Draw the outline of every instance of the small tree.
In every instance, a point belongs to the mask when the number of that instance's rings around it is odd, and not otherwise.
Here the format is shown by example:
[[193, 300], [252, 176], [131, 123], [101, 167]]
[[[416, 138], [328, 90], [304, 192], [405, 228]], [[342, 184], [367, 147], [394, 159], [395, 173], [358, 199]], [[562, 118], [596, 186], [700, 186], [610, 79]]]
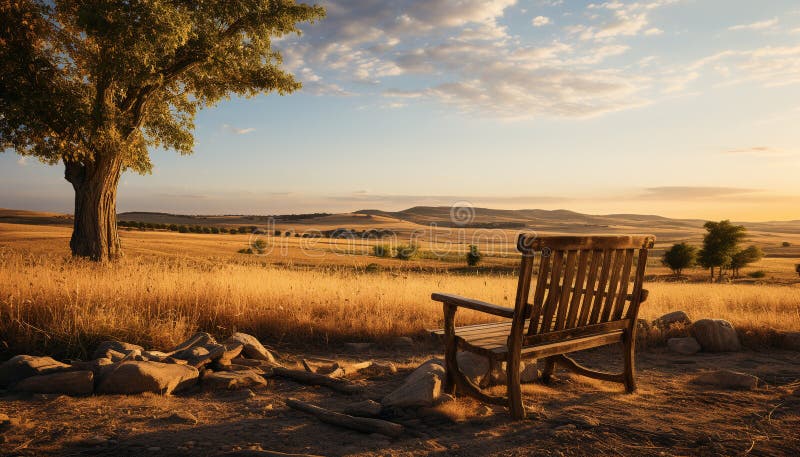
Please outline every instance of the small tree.
[[173, 224], [175, 223], [171, 224], [170, 223], [169, 228], [168, 226], [169, 231], [174, 231], [172, 232], [178, 231], [178, 227], [177, 224]]
[[675, 276], [681, 276], [683, 269], [691, 267], [695, 265], [697, 256], [697, 249], [683, 241], [682, 243], [675, 244], [665, 252], [662, 258], [662, 264], [670, 268]]
[[478, 265], [482, 258], [482, 254], [479, 251], [478, 246], [474, 245], [470, 245], [467, 253], [466, 254], [466, 259], [468, 266], [474, 267]]
[[752, 245], [747, 248], [736, 253], [732, 256], [729, 265], [734, 278], [738, 277], [740, 269], [745, 267], [749, 264], [759, 261], [764, 255], [762, 250], [756, 246]]
[[738, 251], [738, 245], [744, 238], [746, 234], [746, 230], [744, 226], [731, 224], [729, 220], [724, 220], [719, 222], [707, 222], [703, 225], [707, 232], [703, 240], [703, 247], [698, 254], [698, 263], [705, 268], [710, 269], [711, 279], [714, 280], [714, 269], [719, 267], [720, 275], [723, 273], [724, 268], [730, 264], [732, 256]]
[[415, 257], [419, 249], [418, 245], [412, 243], [408, 245], [400, 245], [397, 247], [395, 257], [401, 260], [409, 260]]

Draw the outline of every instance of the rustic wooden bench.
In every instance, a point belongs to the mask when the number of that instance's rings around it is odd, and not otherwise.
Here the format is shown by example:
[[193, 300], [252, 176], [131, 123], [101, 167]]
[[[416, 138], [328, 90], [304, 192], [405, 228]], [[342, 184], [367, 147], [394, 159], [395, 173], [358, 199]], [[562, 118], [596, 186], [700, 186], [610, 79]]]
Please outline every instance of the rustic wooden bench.
[[[656, 237], [648, 235], [626, 236], [568, 236], [538, 237], [534, 234], [521, 234], [516, 247], [522, 254], [515, 305], [513, 309], [455, 295], [434, 293], [432, 299], [444, 304], [444, 328], [433, 332], [445, 339], [446, 391], [450, 393], [460, 392], [489, 403], [507, 405], [514, 419], [525, 418], [520, 385], [520, 359], [525, 358], [545, 359], [542, 381], [548, 382], [557, 364], [578, 374], [602, 380], [624, 383], [627, 393], [635, 390], [634, 346], [639, 306], [647, 297], [647, 291], [642, 287], [648, 252]], [[488, 357], [492, 368], [505, 360], [507, 373], [507, 397], [487, 395], [460, 371], [456, 356], [458, 348]], [[623, 344], [624, 371], [620, 373], [596, 371], [580, 365], [565, 354], [615, 343]], [[503, 322], [455, 327], [455, 316], [458, 308], [466, 308], [509, 319]], [[538, 271], [534, 274], [535, 258], [539, 258]], [[529, 301], [531, 287], [534, 295]]]

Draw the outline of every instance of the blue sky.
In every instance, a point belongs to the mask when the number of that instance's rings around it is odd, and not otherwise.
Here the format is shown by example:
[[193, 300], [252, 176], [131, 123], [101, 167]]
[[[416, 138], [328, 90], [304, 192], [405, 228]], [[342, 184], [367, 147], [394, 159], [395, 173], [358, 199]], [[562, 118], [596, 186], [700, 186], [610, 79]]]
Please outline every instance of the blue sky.
[[[369, 0], [325, 2], [329, 17], [317, 24], [303, 27], [305, 34], [276, 41], [287, 67], [305, 83], [301, 92], [282, 97], [271, 95], [227, 101], [198, 115], [195, 154], [184, 158], [171, 151], [152, 151], [156, 168], [151, 176], [123, 175], [118, 209], [218, 214], [347, 211], [366, 208], [397, 210], [416, 205], [450, 205], [457, 201], [500, 208], [563, 208], [592, 213], [653, 213], [668, 216], [749, 220], [800, 219], [800, 62], [800, 5], [795, 1], [668, 0], [594, 3], [580, 1], [524, 0]], [[8, 153], [0, 155], [0, 207], [71, 211], [72, 195], [62, 170]]]

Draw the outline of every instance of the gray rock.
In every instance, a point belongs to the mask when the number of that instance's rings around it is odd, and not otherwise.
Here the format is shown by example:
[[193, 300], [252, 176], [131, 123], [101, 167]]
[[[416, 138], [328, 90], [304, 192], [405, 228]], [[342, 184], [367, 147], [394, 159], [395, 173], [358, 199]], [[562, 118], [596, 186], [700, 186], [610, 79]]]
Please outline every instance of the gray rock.
[[172, 355], [191, 348], [204, 346], [217, 343], [215, 339], [209, 334], [205, 332], [197, 332], [186, 340], [174, 347], [165, 355]]
[[[507, 385], [507, 377], [506, 362], [501, 362], [496, 364], [494, 369], [491, 374], [490, 385]], [[528, 365], [525, 361], [520, 361], [520, 368], [521, 380], [522, 378], [522, 373], [526, 372]], [[534, 359], [528, 363], [531, 363], [536, 369], [536, 363]], [[528, 371], [526, 375], [527, 376], [533, 375], [533, 371]], [[537, 372], [538, 375], [538, 369]]]
[[490, 375], [490, 367], [489, 360], [485, 357], [476, 354], [471, 352], [464, 351], [462, 352], [458, 352], [456, 357], [460, 371], [470, 380], [477, 385], [480, 385], [486, 377]]
[[187, 365], [169, 364], [147, 361], [126, 361], [103, 367], [97, 389], [97, 393], [114, 394], [137, 394], [148, 392], [167, 394], [180, 391], [196, 385], [199, 377], [199, 371], [195, 368]]
[[690, 325], [691, 321], [688, 315], [683, 311], [678, 311], [671, 312], [666, 314], [653, 321], [652, 326], [662, 328], [667, 328], [674, 324], [678, 323], [682, 323], [686, 325]]
[[145, 350], [142, 347], [134, 344], [117, 341], [104, 341], [99, 344], [92, 357], [93, 359], [104, 358], [108, 358], [114, 360], [114, 357], [108, 357], [106, 353], [110, 350], [123, 355], [124, 356], [133, 351], [138, 350], [140, 354]]
[[71, 369], [70, 365], [59, 362], [49, 357], [41, 357], [26, 355], [17, 355], [0, 365], [0, 388], [5, 388], [11, 386], [24, 379], [33, 376], [52, 373], [60, 371], [66, 371]]
[[368, 350], [372, 348], [372, 343], [366, 342], [349, 342], [344, 344], [346, 348], [350, 351], [357, 352], [363, 352]]
[[267, 383], [264, 377], [254, 371], [247, 370], [245, 371], [236, 371], [206, 372], [202, 379], [202, 386], [204, 390], [237, 390], [247, 388], [265, 387]]
[[240, 344], [243, 346], [242, 353], [248, 358], [267, 361], [271, 363], [277, 363], [273, 354], [268, 350], [253, 336], [243, 333], [235, 333], [224, 342], [227, 344]]
[[669, 349], [673, 352], [684, 355], [689, 355], [697, 353], [701, 350], [701, 346], [694, 337], [684, 337], [680, 338], [671, 338], [667, 341], [667, 345]]
[[366, 400], [348, 405], [344, 410], [344, 413], [350, 415], [364, 417], [376, 417], [380, 415], [382, 408], [381, 404], [371, 400]]
[[523, 383], [532, 383], [536, 381], [541, 377], [541, 373], [536, 364], [535, 361], [531, 361], [524, 363], [524, 367], [520, 373], [520, 381]]
[[94, 389], [94, 375], [92, 371], [66, 371], [34, 376], [23, 379], [14, 386], [15, 390], [26, 392], [46, 394], [87, 395], [91, 394]]
[[701, 319], [690, 326], [690, 332], [701, 346], [704, 351], [711, 352], [723, 352], [738, 351], [742, 348], [735, 329], [729, 322], [721, 319]]
[[727, 370], [718, 370], [704, 373], [698, 376], [694, 379], [694, 383], [724, 389], [737, 389], [752, 390], [757, 388], [760, 380], [755, 376], [749, 374]]
[[781, 348], [789, 350], [800, 351], [800, 332], [785, 332], [781, 335], [780, 342]]
[[383, 406], [412, 407], [430, 406], [437, 400], [441, 393], [445, 370], [440, 361], [436, 360], [429, 360], [420, 366], [413, 372], [409, 375], [401, 386], [383, 398], [382, 402]]
[[207, 346], [196, 346], [177, 352], [171, 356], [176, 359], [186, 360], [188, 365], [192, 366], [198, 369], [210, 363], [223, 357], [225, 353], [225, 346], [214, 343], [207, 343]]

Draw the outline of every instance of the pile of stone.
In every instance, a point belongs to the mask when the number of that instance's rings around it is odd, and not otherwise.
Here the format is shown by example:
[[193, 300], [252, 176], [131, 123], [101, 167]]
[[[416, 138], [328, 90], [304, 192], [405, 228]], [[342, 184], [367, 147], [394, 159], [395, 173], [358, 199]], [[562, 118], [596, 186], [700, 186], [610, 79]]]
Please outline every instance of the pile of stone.
[[149, 351], [138, 345], [117, 341], [103, 341], [93, 353], [92, 360], [63, 363], [50, 358], [27, 355], [18, 355], [0, 365], [0, 389], [47, 394], [86, 395], [95, 394], [138, 394], [147, 392], [168, 394], [195, 389], [209, 390], [254, 388], [267, 385], [263, 375], [277, 364], [274, 355], [253, 336], [242, 333], [235, 333], [223, 342], [217, 342], [210, 334], [201, 332], [196, 334], [167, 352]]
[[675, 337], [667, 339], [667, 346], [673, 352], [684, 355], [690, 355], [701, 351], [708, 352], [732, 352], [739, 351], [742, 347], [736, 330], [730, 322], [720, 319], [703, 319], [693, 322], [684, 311], [674, 311], [660, 317], [652, 322], [652, 327], [665, 331], [674, 326], [678, 326], [687, 330], [688, 335], [683, 337]]

